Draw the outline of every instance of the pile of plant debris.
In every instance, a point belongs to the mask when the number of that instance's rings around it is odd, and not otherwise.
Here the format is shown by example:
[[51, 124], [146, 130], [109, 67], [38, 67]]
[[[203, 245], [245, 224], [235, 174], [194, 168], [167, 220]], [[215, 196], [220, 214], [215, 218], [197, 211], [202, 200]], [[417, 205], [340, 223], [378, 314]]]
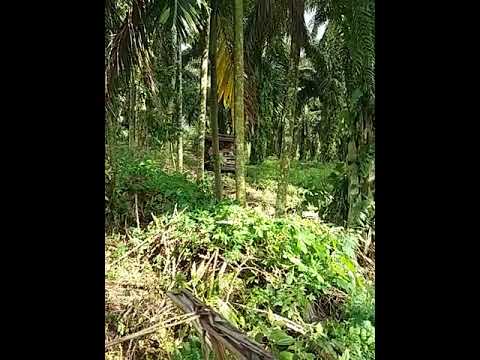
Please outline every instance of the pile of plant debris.
[[167, 297], [168, 291], [184, 288], [224, 317], [233, 326], [280, 359], [374, 359], [375, 341], [374, 284], [357, 260], [358, 254], [362, 249], [362, 241], [358, 234], [312, 220], [292, 216], [285, 219], [273, 219], [260, 211], [242, 208], [230, 202], [190, 210], [175, 211], [157, 218], [145, 229], [130, 228], [125, 235], [111, 234], [106, 238], [106, 359], [203, 359], [205, 346], [202, 336], [192, 325], [192, 316], [181, 311]]

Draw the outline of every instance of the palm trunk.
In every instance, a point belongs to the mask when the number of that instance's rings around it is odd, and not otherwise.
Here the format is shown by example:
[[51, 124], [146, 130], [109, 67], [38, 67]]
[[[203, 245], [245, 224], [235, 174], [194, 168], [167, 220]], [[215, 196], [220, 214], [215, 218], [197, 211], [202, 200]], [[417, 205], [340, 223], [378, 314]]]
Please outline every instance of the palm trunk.
[[[170, 96], [168, 101], [167, 108], [168, 116], [172, 124], [174, 124], [176, 120], [175, 109], [176, 111], [176, 99], [173, 95], [176, 87], [176, 66], [174, 72], [171, 77], [171, 86], [170, 88], [172, 92], [172, 96]], [[171, 59], [175, 59], [168, 65], [174, 65], [176, 57], [176, 32], [174, 27], [170, 35], [169, 54]], [[173, 169], [177, 168], [176, 167], [174, 145], [173, 137], [169, 137], [169, 144], [166, 150], [170, 151], [170, 157]]]
[[251, 141], [250, 164], [257, 164], [261, 162], [263, 158], [264, 148], [265, 144], [265, 140], [262, 135], [263, 135], [262, 130], [260, 123], [261, 115], [257, 116], [255, 123], [253, 135]]
[[147, 115], [146, 106], [146, 97], [142, 96], [140, 101], [141, 105], [140, 111], [138, 111], [136, 123], [136, 137], [135, 135], [137, 145], [139, 149], [144, 150], [146, 135], [146, 113]]
[[299, 146], [299, 161], [303, 161], [305, 160], [306, 136], [307, 116], [308, 112], [308, 108], [306, 105], [305, 109], [305, 113], [301, 118], [301, 126], [299, 132], [299, 140], [298, 138]]
[[207, 26], [202, 32], [204, 47], [202, 52], [202, 56], [200, 80], [200, 113], [198, 123], [198, 162], [197, 181], [199, 182], [203, 180], [204, 176], [205, 133], [206, 123], [207, 99], [208, 75], [208, 62], [209, 24], [208, 26], [209, 21], [207, 19]]
[[277, 140], [275, 144], [276, 145], [275, 148], [277, 157], [280, 158], [282, 149], [283, 139], [284, 125], [281, 120], [280, 122], [279, 120], [278, 125], [277, 136]]
[[309, 159], [312, 161], [314, 161], [318, 159], [318, 150], [320, 146], [318, 138], [318, 136], [316, 136], [311, 140], [310, 145]]
[[243, 24], [243, 0], [234, 0], [234, 27], [235, 31], [234, 38], [234, 116], [235, 138], [235, 159], [236, 169], [235, 173], [236, 177], [236, 198], [242, 206], [246, 206], [245, 175], [245, 165], [246, 161], [245, 140], [244, 93], [244, 67]]
[[347, 161], [348, 185], [347, 199], [348, 207], [347, 222], [347, 226], [350, 227], [354, 225], [356, 220], [356, 216], [355, 207], [359, 200], [359, 186], [360, 186], [358, 166], [357, 162], [358, 158], [356, 142], [353, 138], [348, 144]]
[[326, 134], [325, 144], [323, 153], [324, 161], [329, 162], [334, 161], [337, 157], [337, 153], [338, 147], [337, 149], [338, 127], [338, 111], [335, 109], [330, 110], [330, 115], [328, 127]]
[[217, 90], [216, 67], [217, 37], [217, 0], [212, 0], [212, 8], [210, 22], [210, 36], [209, 49], [210, 71], [210, 124], [212, 140], [215, 181], [215, 195], [217, 200], [221, 200], [222, 196], [221, 170], [220, 165], [219, 145], [218, 128], [218, 111]]
[[374, 147], [373, 127], [371, 115], [365, 110], [359, 114], [354, 132], [349, 143], [347, 152], [348, 190], [347, 196], [348, 204], [347, 227], [356, 227], [359, 215], [362, 210], [362, 201], [372, 197], [374, 189], [373, 185], [374, 177], [374, 160], [372, 147]]
[[132, 76], [130, 89], [129, 90], [129, 120], [128, 124], [129, 128], [129, 148], [132, 149], [135, 147], [136, 141], [135, 135], [136, 131], [136, 89], [135, 78], [134, 73]]
[[153, 111], [154, 113], [154, 103], [151, 94], [147, 94], [146, 98], [145, 99], [145, 115], [144, 124], [145, 128], [144, 135], [144, 148], [147, 152], [149, 148], [150, 136], [150, 132], [149, 132]]
[[107, 142], [106, 147], [108, 159], [110, 166], [112, 170], [112, 175], [110, 183], [110, 187], [107, 191], [110, 201], [113, 201], [113, 197], [115, 193], [116, 177], [116, 162], [114, 156], [114, 151], [113, 149], [116, 143], [116, 139], [115, 135], [116, 131], [116, 126], [115, 122], [114, 115], [108, 111], [106, 111], [106, 116], [107, 120], [106, 127], [106, 138]]
[[296, 113], [297, 84], [298, 82], [298, 68], [300, 53], [300, 48], [294, 39], [291, 39], [290, 66], [289, 64], [288, 86], [286, 104], [284, 117], [284, 126], [282, 140], [280, 163], [280, 173], [278, 185], [276, 204], [276, 216], [284, 216], [286, 211], [286, 206], [288, 182], [290, 159], [292, 151], [294, 124]]
[[219, 107], [219, 112], [218, 110], [219, 116], [218, 115], [219, 132], [222, 134], [227, 134], [227, 130], [228, 116], [230, 112], [231, 111], [226, 110], [223, 104], [223, 102], [220, 102]]
[[299, 134], [303, 130], [301, 130], [303, 122], [301, 119], [302, 115], [302, 107], [295, 106], [295, 110], [293, 122], [293, 131], [292, 136], [295, 141], [292, 140], [291, 153], [291, 159], [294, 160], [297, 158], [298, 150], [299, 138]]
[[176, 100], [177, 98], [177, 125], [179, 130], [177, 146], [177, 171], [182, 172], [183, 170], [183, 132], [184, 128], [183, 107], [183, 102], [182, 95], [183, 90], [182, 77], [182, 65], [181, 38], [176, 30], [176, 57], [177, 79]]

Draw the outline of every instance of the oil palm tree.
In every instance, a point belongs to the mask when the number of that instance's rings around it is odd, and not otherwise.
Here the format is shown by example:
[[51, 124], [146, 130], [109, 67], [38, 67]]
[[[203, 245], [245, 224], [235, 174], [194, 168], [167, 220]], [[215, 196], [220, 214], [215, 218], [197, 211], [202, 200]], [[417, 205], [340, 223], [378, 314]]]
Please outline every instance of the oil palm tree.
[[289, 66], [287, 92], [283, 117], [283, 131], [280, 161], [280, 171], [278, 185], [276, 205], [276, 216], [285, 216], [287, 195], [289, 168], [290, 159], [292, 152], [292, 148], [296, 113], [296, 104], [298, 88], [298, 69], [300, 57], [300, 49], [305, 46], [307, 38], [306, 28], [304, 18], [305, 5], [304, 0], [290, 0], [288, 9], [289, 17], [290, 56], [289, 61]]
[[105, 74], [106, 82], [105, 95], [108, 105], [116, 91], [131, 80], [133, 72], [137, 70], [141, 73], [139, 77], [153, 92], [155, 88], [152, 61], [152, 47], [158, 42], [168, 42], [174, 29], [180, 41], [184, 41], [194, 34], [198, 33], [205, 24], [201, 16], [206, 5], [205, 0], [132, 0], [121, 20], [121, 10], [114, 6], [114, 1], [110, 0], [105, 3], [105, 21], [109, 30], [109, 35], [106, 46], [106, 67]]
[[210, 19], [208, 14], [207, 20], [208, 26], [203, 29], [200, 35], [201, 60], [200, 77], [200, 95], [199, 116], [197, 126], [198, 147], [197, 152], [198, 163], [197, 174], [197, 181], [199, 182], [203, 180], [204, 176], [205, 132], [206, 128], [207, 106], [208, 72], [209, 39]]
[[235, 160], [236, 167], [235, 171], [236, 177], [236, 199], [242, 206], [246, 206], [245, 175], [246, 154], [245, 149], [245, 132], [244, 97], [244, 60], [243, 5], [243, 0], [234, 0], [234, 27], [235, 31], [234, 52], [234, 113], [235, 135], [235, 149], [236, 153]]
[[210, 91], [210, 124], [212, 140], [214, 169], [215, 178], [214, 181], [214, 187], [216, 199], [219, 200], [222, 198], [222, 190], [221, 173], [219, 149], [218, 126], [218, 112], [217, 69], [217, 46], [218, 28], [217, 30], [218, 22], [218, 0], [211, 0], [210, 30], [209, 47], [210, 73], [211, 80]]

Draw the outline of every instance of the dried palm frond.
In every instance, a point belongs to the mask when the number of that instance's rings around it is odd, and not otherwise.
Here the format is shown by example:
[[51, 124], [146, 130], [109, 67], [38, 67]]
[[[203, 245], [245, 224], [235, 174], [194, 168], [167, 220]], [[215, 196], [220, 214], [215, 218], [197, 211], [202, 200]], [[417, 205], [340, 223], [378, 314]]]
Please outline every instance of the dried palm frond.
[[200, 335], [204, 335], [206, 341], [215, 353], [217, 359], [225, 359], [225, 350], [227, 349], [242, 360], [257, 359], [274, 360], [273, 355], [262, 348], [261, 345], [249, 339], [239, 330], [235, 328], [219, 314], [195, 298], [191, 293], [183, 289], [179, 291], [167, 293], [168, 297], [182, 310], [186, 313], [191, 314], [195, 314], [200, 317], [194, 321], [194, 325]]

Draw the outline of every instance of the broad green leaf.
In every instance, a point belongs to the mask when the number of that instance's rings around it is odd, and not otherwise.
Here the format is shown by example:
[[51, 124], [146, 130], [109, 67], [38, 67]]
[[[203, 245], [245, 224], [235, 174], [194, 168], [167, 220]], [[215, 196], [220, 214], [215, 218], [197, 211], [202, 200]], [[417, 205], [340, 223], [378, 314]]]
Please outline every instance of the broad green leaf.
[[287, 285], [291, 285], [294, 279], [294, 272], [292, 271], [290, 272], [289, 272], [286, 279], [286, 283]]
[[282, 346], [286, 346], [290, 345], [294, 343], [294, 339], [290, 336], [280, 329], [274, 329], [270, 334], [270, 339], [277, 345]]
[[292, 360], [294, 355], [293, 353], [285, 351], [281, 351], [283, 352], [280, 352], [279, 356], [279, 360]]

